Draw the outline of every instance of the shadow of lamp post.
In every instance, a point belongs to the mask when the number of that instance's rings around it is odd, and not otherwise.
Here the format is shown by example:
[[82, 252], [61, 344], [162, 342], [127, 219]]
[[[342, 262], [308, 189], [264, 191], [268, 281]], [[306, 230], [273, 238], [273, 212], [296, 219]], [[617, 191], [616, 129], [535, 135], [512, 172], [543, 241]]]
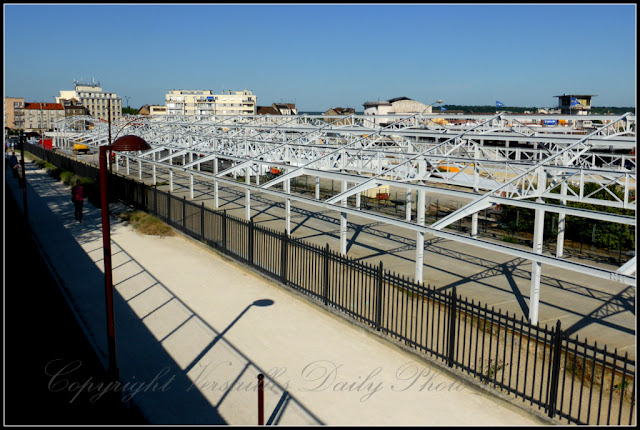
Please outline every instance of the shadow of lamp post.
[[113, 288], [111, 256], [110, 237], [109, 203], [107, 181], [107, 151], [119, 152], [128, 151], [138, 151], [150, 149], [151, 147], [147, 142], [138, 136], [131, 135], [127, 135], [116, 140], [113, 144], [100, 146], [99, 158], [100, 168], [100, 190], [104, 259], [105, 285], [107, 320], [108, 362], [108, 373], [109, 377], [116, 381], [119, 381], [119, 371], [116, 358], [115, 325], [114, 321]]

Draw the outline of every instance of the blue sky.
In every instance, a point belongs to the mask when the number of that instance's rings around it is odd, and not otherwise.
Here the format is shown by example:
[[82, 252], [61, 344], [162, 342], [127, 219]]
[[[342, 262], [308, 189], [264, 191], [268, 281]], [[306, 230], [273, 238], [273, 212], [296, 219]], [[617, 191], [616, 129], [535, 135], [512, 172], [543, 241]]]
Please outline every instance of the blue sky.
[[73, 80], [100, 80], [103, 90], [129, 97], [132, 108], [147, 104], [164, 104], [164, 96], [170, 89], [253, 90], [260, 106], [282, 101], [295, 103], [300, 111], [323, 111], [336, 106], [351, 107], [361, 112], [363, 102], [404, 96], [428, 104], [444, 98], [444, 104], [493, 105], [497, 99], [507, 106], [556, 107], [558, 94], [567, 93], [596, 94], [593, 106], [636, 106], [636, 8], [635, 4], [533, 5], [421, 5], [417, 4], [323, 5], [319, 4], [189, 5], [100, 5], [4, 4], [4, 95], [24, 98], [28, 101], [51, 101], [62, 90], [73, 90]]

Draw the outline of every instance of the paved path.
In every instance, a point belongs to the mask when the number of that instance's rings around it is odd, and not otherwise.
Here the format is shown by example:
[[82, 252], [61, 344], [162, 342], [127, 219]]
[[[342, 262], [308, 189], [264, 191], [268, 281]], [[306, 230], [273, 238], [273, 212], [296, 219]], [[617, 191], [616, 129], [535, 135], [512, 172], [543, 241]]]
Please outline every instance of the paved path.
[[[348, 323], [209, 250], [181, 236], [163, 238], [144, 236], [112, 218], [112, 244], [118, 360], [122, 381], [129, 384], [128, 396], [151, 424], [216, 424], [249, 425], [257, 423], [255, 382], [258, 372], [266, 374], [265, 417], [267, 423], [289, 425], [537, 425], [545, 421], [430, 363]], [[99, 210], [86, 203], [83, 223], [75, 222], [68, 188], [28, 162], [28, 199], [30, 223], [75, 309], [76, 314], [102, 362], [106, 363], [106, 326]], [[58, 375], [59, 381], [67, 380], [70, 399], [80, 389], [90, 389], [87, 383], [69, 384], [75, 374]], [[10, 191], [20, 194], [13, 180]]]

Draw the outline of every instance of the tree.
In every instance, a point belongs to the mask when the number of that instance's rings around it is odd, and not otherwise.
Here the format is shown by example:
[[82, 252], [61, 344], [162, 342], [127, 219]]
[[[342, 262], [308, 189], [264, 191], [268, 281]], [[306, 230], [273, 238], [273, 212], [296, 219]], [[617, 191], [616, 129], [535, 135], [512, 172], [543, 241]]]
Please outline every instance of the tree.
[[139, 109], [137, 109], [129, 107], [123, 107], [122, 109], [122, 113], [125, 114], [131, 115], [135, 115], [138, 113]]

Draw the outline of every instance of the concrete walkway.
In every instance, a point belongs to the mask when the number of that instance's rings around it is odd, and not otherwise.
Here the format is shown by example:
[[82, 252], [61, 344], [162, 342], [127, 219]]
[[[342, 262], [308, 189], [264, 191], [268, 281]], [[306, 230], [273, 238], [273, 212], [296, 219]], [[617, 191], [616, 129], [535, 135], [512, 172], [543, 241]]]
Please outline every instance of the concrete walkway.
[[[549, 423], [539, 414], [529, 413], [478, 386], [329, 313], [235, 263], [182, 236], [161, 238], [142, 235], [112, 217], [112, 244], [118, 362], [122, 383], [129, 385], [124, 397], [134, 403], [151, 424], [210, 424], [253, 425], [257, 423], [256, 375], [265, 373], [265, 423], [285, 425], [534, 425]], [[100, 210], [87, 203], [82, 224], [74, 220], [69, 188], [27, 162], [29, 221], [87, 336], [106, 366], [106, 327]], [[69, 391], [70, 400], [80, 390], [98, 389], [88, 381], [74, 381], [72, 368], [61, 363], [59, 372], [52, 377]], [[6, 174], [12, 192], [22, 200], [15, 180]], [[121, 205], [112, 205], [112, 211], [125, 210]]]

